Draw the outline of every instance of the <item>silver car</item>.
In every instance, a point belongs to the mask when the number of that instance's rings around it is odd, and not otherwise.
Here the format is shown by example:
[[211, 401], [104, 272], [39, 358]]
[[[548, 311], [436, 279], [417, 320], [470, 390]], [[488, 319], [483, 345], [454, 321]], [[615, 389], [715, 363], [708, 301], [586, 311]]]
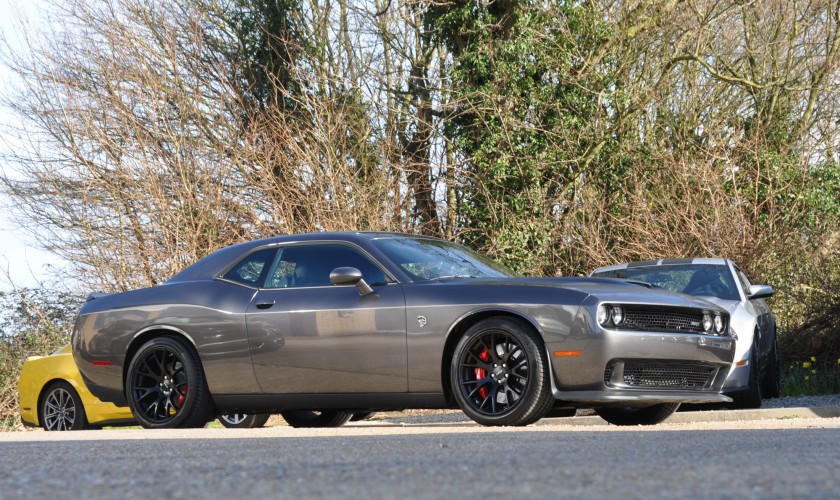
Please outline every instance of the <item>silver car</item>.
[[695, 258], [691, 259], [669, 259], [633, 263], [602, 267], [592, 272], [591, 276], [629, 279], [647, 283], [669, 290], [696, 296], [718, 304], [730, 313], [731, 325], [737, 339], [735, 362], [731, 368], [723, 388], [724, 393], [733, 397], [735, 407], [748, 408], [760, 407], [762, 398], [779, 397], [781, 393], [776, 332], [776, 319], [763, 299], [773, 296], [773, 287], [766, 285], [752, 285], [744, 273], [730, 260], [715, 258]]
[[527, 425], [551, 413], [560, 414], [574, 408], [594, 408], [606, 420], [620, 424], [653, 424], [665, 419], [683, 402], [729, 402], [720, 392], [736, 349], [729, 332], [729, 312], [705, 300], [614, 280], [582, 278], [521, 278], [462, 246], [439, 239], [388, 233], [320, 233], [275, 237], [224, 248], [190, 266], [161, 286], [92, 298], [81, 309], [72, 338], [73, 356], [89, 389], [102, 400], [130, 406], [137, 421], [148, 428], [199, 427], [219, 413], [280, 414], [293, 426], [338, 426], [359, 413], [410, 408], [460, 408], [472, 419], [484, 425]]

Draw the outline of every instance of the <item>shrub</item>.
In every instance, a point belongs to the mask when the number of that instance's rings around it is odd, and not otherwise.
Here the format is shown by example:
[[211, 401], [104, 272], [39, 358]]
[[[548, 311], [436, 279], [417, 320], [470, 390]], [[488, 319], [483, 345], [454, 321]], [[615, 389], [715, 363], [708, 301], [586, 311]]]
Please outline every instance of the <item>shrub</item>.
[[48, 355], [68, 343], [75, 316], [84, 299], [76, 294], [42, 288], [31, 289], [25, 288], [7, 292], [0, 292], [0, 429], [16, 427], [19, 420], [17, 384], [22, 366], [28, 356], [41, 355]]

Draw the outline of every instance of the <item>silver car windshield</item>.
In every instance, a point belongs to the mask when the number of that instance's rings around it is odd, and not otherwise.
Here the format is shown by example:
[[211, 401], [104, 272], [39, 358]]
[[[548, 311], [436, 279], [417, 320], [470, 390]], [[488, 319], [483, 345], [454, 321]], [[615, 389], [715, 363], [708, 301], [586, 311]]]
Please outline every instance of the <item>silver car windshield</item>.
[[480, 255], [459, 244], [438, 240], [422, 238], [406, 238], [397, 237], [377, 239], [373, 240], [373, 244], [415, 281], [436, 280], [450, 278], [475, 277], [479, 278], [490, 277], [508, 277], [513, 275], [510, 271], [490, 259]]
[[641, 281], [669, 290], [696, 296], [707, 297], [713, 297], [725, 300], [740, 300], [736, 285], [727, 265], [707, 264], [685, 264], [683, 265], [666, 265], [643, 267], [631, 267], [592, 273], [592, 277], [629, 279]]

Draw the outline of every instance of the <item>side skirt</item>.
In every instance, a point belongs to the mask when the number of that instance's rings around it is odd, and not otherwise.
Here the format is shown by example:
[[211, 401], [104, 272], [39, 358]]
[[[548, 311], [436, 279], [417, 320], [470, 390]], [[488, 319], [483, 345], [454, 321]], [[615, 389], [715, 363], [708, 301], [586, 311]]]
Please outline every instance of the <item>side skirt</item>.
[[446, 409], [451, 407], [447, 404], [443, 393], [355, 393], [351, 394], [255, 394], [241, 395], [231, 394], [212, 396], [218, 411], [236, 411], [244, 413], [273, 413], [286, 410], [354, 410], [397, 411], [405, 409]]

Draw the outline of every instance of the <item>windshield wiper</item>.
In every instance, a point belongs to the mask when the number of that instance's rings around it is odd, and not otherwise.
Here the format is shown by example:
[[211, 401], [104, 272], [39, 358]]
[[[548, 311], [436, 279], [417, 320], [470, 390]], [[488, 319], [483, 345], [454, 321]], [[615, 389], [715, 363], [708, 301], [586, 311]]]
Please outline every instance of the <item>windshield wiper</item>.
[[434, 278], [430, 278], [429, 281], [432, 281], [444, 279], [465, 278], [478, 278], [478, 276], [466, 274], [461, 274], [463, 275], [447, 275], [439, 276]]

